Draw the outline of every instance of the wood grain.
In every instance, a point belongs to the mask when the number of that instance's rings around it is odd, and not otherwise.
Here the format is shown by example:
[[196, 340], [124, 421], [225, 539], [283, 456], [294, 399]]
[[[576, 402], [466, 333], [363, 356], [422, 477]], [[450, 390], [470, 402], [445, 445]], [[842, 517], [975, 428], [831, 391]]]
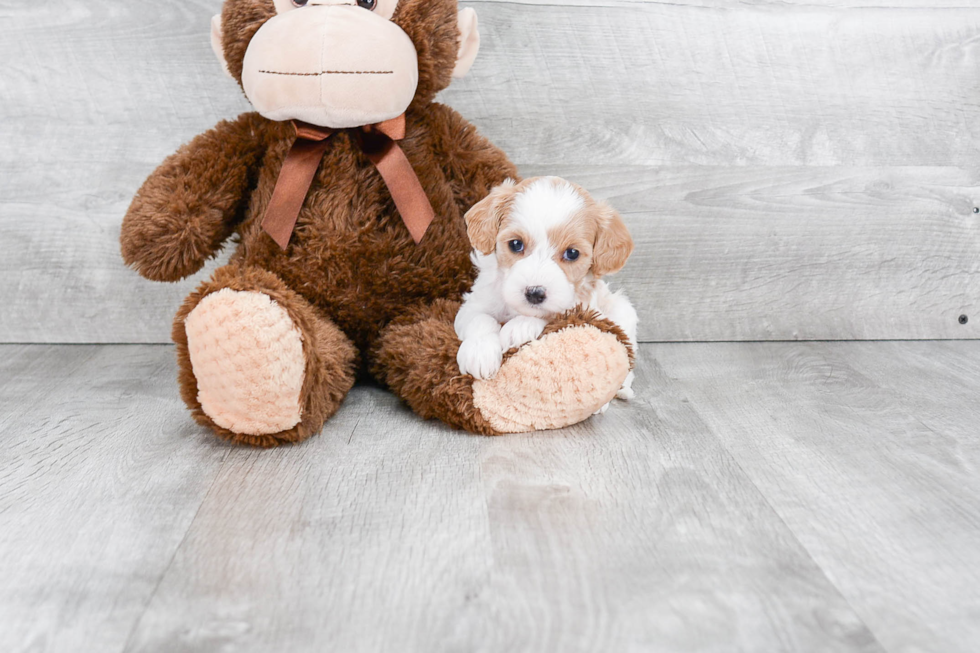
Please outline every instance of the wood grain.
[[980, 359], [980, 342], [916, 343], [687, 343], [640, 346], [638, 399], [566, 431], [497, 438], [470, 437], [418, 419], [379, 388], [358, 386], [322, 434], [300, 446], [272, 451], [227, 447], [194, 425], [175, 394], [173, 348], [150, 346], [0, 346], [0, 623], [0, 651], [310, 650], [487, 651], [972, 651], [977, 640], [980, 520], [980, 447], [974, 438]]
[[250, 109], [234, 82], [224, 77], [209, 48], [208, 31], [210, 16], [221, 7], [217, 0], [180, 0], [160, 3], [88, 2], [57, 0], [45, 3], [0, 2], [0, 57], [6, 62], [0, 86], [0, 226], [4, 235], [0, 240], [0, 342], [169, 342], [167, 319], [194, 285], [194, 280], [177, 285], [149, 284], [123, 266], [117, 241], [122, 216], [143, 179], [179, 145], [223, 119]]
[[976, 436], [976, 388], [980, 363], [978, 343], [812, 343], [802, 344], [659, 346], [648, 350], [732, 454], [887, 650], [971, 652], [980, 640], [980, 625], [974, 616], [980, 612], [980, 547], [980, 448]]
[[[609, 280], [616, 287], [624, 287], [640, 311], [640, 339], [646, 341], [976, 338], [980, 325], [977, 278], [980, 273], [980, 216], [973, 213], [974, 198], [980, 197], [980, 176], [973, 170], [950, 168], [792, 168], [636, 167], [613, 170], [604, 167], [552, 166], [522, 168], [524, 174], [556, 173], [580, 183], [623, 212], [638, 247], [626, 270]], [[58, 221], [68, 227], [36, 231], [36, 223], [16, 227], [18, 252], [36, 252], [35, 261], [59, 251], [74, 251], [75, 260], [60, 266], [8, 270], [14, 292], [0, 316], [0, 331], [9, 341], [58, 340], [65, 342], [114, 341], [167, 342], [173, 313], [196, 280], [174, 285], [153, 284], [124, 269], [117, 257], [116, 231], [93, 230], [90, 221], [62, 216]], [[960, 314], [973, 319], [960, 325]]]
[[174, 356], [171, 347], [25, 347], [0, 346], [0, 635], [0, 650], [14, 653], [22, 651], [121, 651], [134, 624], [144, 610], [204, 498], [228, 450], [203, 436], [180, 404], [173, 378]]
[[625, 270], [610, 281], [626, 289], [640, 313], [640, 339], [646, 341], [795, 340], [974, 338], [979, 335], [980, 216], [973, 213], [974, 198], [980, 197], [980, 179], [975, 170], [944, 168], [657, 168], [633, 167], [614, 171], [602, 168], [548, 167], [550, 171], [575, 180], [622, 211], [636, 242], [636, 250]]
[[[130, 651], [232, 649], [242, 651], [278, 650], [287, 642], [305, 650], [384, 651], [588, 651], [665, 650], [672, 648], [766, 650], [776, 641], [786, 651], [834, 650], [880, 651], [878, 644], [741, 473], [695, 413], [672, 397], [666, 410], [656, 413], [653, 406], [668, 403], [664, 392], [632, 407], [615, 406], [605, 417], [563, 432], [491, 439], [469, 436], [417, 421], [387, 393], [361, 387], [319, 437], [303, 447], [267, 453], [233, 451], [126, 649]], [[655, 380], [643, 373], [638, 386], [649, 392]]]
[[[640, 313], [640, 337], [642, 341], [976, 338], [980, 320], [976, 281], [980, 272], [980, 219], [973, 211], [974, 198], [980, 197], [980, 179], [975, 171], [953, 168], [774, 168], [634, 167], [612, 171], [605, 167], [524, 167], [524, 174], [556, 173], [579, 182], [623, 212], [638, 246], [626, 270], [611, 280], [630, 294]], [[32, 224], [21, 230], [20, 252], [33, 252], [33, 260], [42, 260], [46, 252], [76, 250], [76, 269], [47, 268], [47, 274], [73, 272], [59, 280], [35, 269], [12, 270], [4, 283], [18, 283], [11, 310], [0, 314], [0, 330], [12, 342], [54, 339], [65, 341], [132, 340], [167, 341], [172, 316], [187, 291], [205, 272], [180, 285], [154, 285], [123, 269], [116, 257], [116, 237], [73, 229], [36, 231]], [[66, 294], [65, 300], [51, 302], [51, 292]], [[973, 319], [961, 325], [961, 314]]]
[[[903, 0], [864, 8], [776, 2], [702, 3], [687, 0], [604, 7], [477, 2], [485, 48], [472, 74], [442, 95], [517, 160], [525, 171], [569, 173], [604, 192], [614, 178], [635, 188], [617, 187], [641, 246], [623, 281], [641, 308], [643, 340], [975, 337], [973, 322], [963, 329], [954, 321], [976, 303], [970, 287], [978, 258], [970, 209], [976, 200], [978, 78], [976, 42], [980, 13], [972, 3], [942, 1], [942, 10], [907, 8]], [[89, 3], [56, 0], [44, 3], [0, 2], [0, 99], [0, 303], [0, 342], [167, 342], [172, 313], [203, 274], [178, 285], [149, 284], [122, 267], [117, 244], [120, 219], [141, 180], [182, 141], [249, 107], [233, 82], [224, 78], [208, 47], [208, 20], [221, 4], [216, 0], [177, 0], [165, 3]], [[856, 179], [867, 186], [850, 186], [846, 198], [833, 194]], [[670, 197], [660, 183], [677, 185]]]
[[786, 6], [693, 7], [669, 3], [600, 8], [476, 3], [486, 46], [469, 79], [445, 92], [445, 99], [484, 130], [520, 164], [698, 165], [928, 166], [973, 165], [980, 128], [970, 117], [977, 104], [975, 35], [980, 24], [980, 11], [968, 9], [851, 9]]

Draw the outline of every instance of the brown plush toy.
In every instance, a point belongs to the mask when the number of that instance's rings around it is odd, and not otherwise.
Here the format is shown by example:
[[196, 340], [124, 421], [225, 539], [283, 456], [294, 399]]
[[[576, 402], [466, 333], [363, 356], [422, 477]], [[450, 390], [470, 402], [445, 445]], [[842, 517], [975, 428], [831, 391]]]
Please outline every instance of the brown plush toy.
[[124, 261], [150, 280], [175, 281], [196, 272], [234, 235], [238, 246], [231, 260], [185, 300], [174, 321], [182, 395], [197, 420], [228, 440], [261, 446], [300, 441], [318, 432], [338, 408], [360, 372], [369, 373], [407, 402], [417, 414], [477, 433], [494, 434], [560, 427], [586, 419], [616, 395], [632, 364], [626, 336], [612, 324], [580, 310], [554, 321], [539, 339], [508, 355], [496, 377], [482, 382], [459, 373], [453, 320], [461, 297], [474, 280], [464, 214], [494, 186], [517, 175], [512, 163], [452, 109], [434, 102], [436, 94], [469, 69], [479, 45], [475, 12], [457, 9], [456, 0], [227, 0], [212, 24], [212, 40], [219, 57], [258, 111], [221, 124], [182, 147], [153, 173], [138, 192], [123, 222], [121, 240]]

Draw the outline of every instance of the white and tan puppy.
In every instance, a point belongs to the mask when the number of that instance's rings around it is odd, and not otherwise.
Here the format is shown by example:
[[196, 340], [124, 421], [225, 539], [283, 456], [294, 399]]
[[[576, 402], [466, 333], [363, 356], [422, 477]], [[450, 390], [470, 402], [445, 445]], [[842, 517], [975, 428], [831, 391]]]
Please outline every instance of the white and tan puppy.
[[[482, 380], [493, 377], [501, 366], [503, 352], [539, 337], [550, 318], [582, 305], [595, 310], [620, 327], [635, 347], [637, 314], [623, 293], [612, 293], [601, 277], [621, 270], [633, 250], [633, 241], [621, 217], [611, 207], [592, 199], [584, 189], [558, 177], [537, 177], [517, 183], [509, 181], [493, 189], [486, 198], [474, 206], [465, 216], [469, 238], [475, 249], [473, 257], [479, 275], [455, 319], [455, 331], [462, 342], [457, 357], [461, 372]], [[632, 371], [617, 397], [631, 398]]]

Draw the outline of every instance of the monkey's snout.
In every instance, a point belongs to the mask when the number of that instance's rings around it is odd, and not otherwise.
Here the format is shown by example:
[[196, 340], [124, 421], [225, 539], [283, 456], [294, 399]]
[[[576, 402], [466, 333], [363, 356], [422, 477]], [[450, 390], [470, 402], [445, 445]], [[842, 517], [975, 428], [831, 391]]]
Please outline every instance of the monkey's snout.
[[326, 128], [343, 129], [382, 122], [403, 114], [414, 98], [419, 77], [417, 53], [411, 39], [397, 24], [375, 13], [350, 4], [315, 4], [311, 1], [305, 8], [280, 14], [265, 22], [250, 42], [243, 61], [242, 83], [247, 97], [262, 116], [275, 121], [298, 120]]

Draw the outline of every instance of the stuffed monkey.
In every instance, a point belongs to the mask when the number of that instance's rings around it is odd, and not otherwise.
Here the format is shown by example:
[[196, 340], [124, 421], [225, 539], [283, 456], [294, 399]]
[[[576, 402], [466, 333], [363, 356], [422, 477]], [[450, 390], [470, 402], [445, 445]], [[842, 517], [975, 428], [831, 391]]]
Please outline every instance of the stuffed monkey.
[[316, 433], [337, 410], [359, 374], [370, 374], [404, 400], [416, 413], [474, 433], [495, 434], [561, 427], [586, 419], [615, 395], [632, 365], [632, 352], [619, 328], [580, 309], [555, 320], [538, 340], [508, 353], [496, 378], [480, 382], [458, 372], [453, 321], [461, 296], [475, 279], [463, 215], [496, 185], [518, 174], [512, 162], [452, 109], [434, 102], [435, 95], [468, 70], [480, 46], [474, 10], [458, 10], [456, 0], [227, 0], [212, 24], [212, 45], [224, 65], [256, 110], [201, 134], [164, 161], [139, 190], [122, 224], [121, 245], [125, 262], [151, 281], [175, 281], [197, 272], [232, 237], [237, 246], [231, 260], [188, 297], [173, 321], [181, 394], [197, 421], [228, 440], [262, 447], [301, 441]]

